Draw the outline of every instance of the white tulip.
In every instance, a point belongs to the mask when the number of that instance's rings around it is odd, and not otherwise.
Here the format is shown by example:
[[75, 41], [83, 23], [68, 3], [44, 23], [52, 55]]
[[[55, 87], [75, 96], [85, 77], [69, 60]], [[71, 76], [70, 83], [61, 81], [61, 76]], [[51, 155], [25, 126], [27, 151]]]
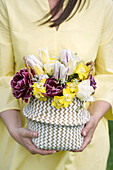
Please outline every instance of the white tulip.
[[61, 50], [60, 55], [60, 61], [67, 67], [69, 67], [69, 71], [68, 75], [74, 74], [73, 73], [76, 68], [78, 60], [79, 62], [79, 57], [77, 55], [73, 55], [71, 51], [72, 50], [68, 50], [64, 49], [65, 50]]
[[53, 75], [54, 71], [54, 67], [55, 63], [59, 63], [61, 62], [54, 60], [50, 60], [52, 61], [45, 63], [47, 64], [44, 64], [45, 73], [47, 73], [51, 75]]
[[39, 59], [33, 55], [29, 55], [25, 57], [27, 58], [26, 59], [28, 64], [34, 71], [37, 75], [42, 74], [44, 74], [43, 68], [43, 64], [42, 64], [40, 60], [39, 62]]
[[34, 63], [34, 64], [38, 65], [36, 64], [41, 65], [39, 66], [43, 68], [43, 64], [36, 56], [32, 55], [29, 55], [26, 57], [28, 62], [29, 59], [29, 63], [31, 59]]
[[67, 78], [68, 74], [69, 68], [64, 66], [64, 64], [59, 63], [55, 63], [54, 66], [54, 77], [57, 79], [61, 79], [62, 82], [65, 82]]
[[39, 48], [39, 55], [40, 59], [43, 64], [43, 65], [47, 63], [49, 61], [48, 48], [43, 49]]
[[73, 56], [71, 50], [69, 50], [63, 49], [65, 50], [61, 50], [60, 53], [60, 61], [66, 66], [67, 66], [69, 61], [73, 59]]
[[74, 73], [74, 72], [76, 69], [79, 58], [75, 56], [74, 56], [72, 60], [69, 61], [67, 66], [69, 67], [69, 75], [75, 74]]

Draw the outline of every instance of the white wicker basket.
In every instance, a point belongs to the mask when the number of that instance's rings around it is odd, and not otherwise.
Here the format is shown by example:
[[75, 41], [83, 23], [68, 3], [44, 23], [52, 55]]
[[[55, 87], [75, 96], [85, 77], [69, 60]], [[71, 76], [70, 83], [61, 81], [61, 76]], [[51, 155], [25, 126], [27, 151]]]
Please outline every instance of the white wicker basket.
[[51, 105], [52, 99], [48, 99], [47, 101], [40, 101], [35, 98], [32, 97], [28, 105], [26, 105], [23, 109], [23, 113], [26, 118], [27, 118], [28, 122], [28, 126], [29, 130], [37, 131], [38, 133], [38, 137], [32, 139], [33, 142], [38, 148], [51, 150], [55, 149], [56, 150], [72, 150], [79, 149], [83, 143], [83, 137], [81, 134], [82, 129], [83, 129], [85, 124], [89, 121], [90, 117], [90, 113], [86, 110], [83, 107], [83, 105], [81, 101], [75, 97], [73, 101], [67, 108], [63, 108], [57, 109], [53, 106]]

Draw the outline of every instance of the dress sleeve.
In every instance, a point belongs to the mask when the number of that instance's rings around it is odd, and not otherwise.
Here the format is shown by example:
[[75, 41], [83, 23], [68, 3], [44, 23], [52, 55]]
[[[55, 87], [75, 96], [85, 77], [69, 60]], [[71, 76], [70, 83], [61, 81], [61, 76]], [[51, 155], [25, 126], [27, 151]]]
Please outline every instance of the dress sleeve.
[[12, 78], [14, 75], [14, 58], [12, 45], [10, 31], [9, 25], [7, 12], [6, 7], [3, 1], [4, 0], [0, 0], [0, 112], [11, 109], [15, 109], [20, 110], [19, 105], [17, 100], [13, 97], [11, 88], [10, 86], [10, 82]]
[[98, 51], [98, 55], [97, 56], [95, 68], [96, 68], [96, 74], [95, 78], [97, 83], [97, 87], [96, 91], [95, 96], [94, 96], [96, 100], [104, 100], [110, 103], [111, 105], [111, 109], [106, 113], [105, 117], [110, 120], [113, 120], [113, 1], [111, 0], [105, 0], [107, 1], [107, 5], [106, 5], [104, 21], [102, 30], [100, 43]]

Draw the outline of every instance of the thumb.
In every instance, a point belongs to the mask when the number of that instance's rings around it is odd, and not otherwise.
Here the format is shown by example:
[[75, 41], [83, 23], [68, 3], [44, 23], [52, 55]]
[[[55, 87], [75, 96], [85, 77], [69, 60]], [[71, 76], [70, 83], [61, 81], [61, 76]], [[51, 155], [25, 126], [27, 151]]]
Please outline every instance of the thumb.
[[89, 131], [93, 128], [93, 122], [92, 124], [91, 120], [87, 123], [86, 124], [83, 130], [82, 129], [82, 134], [84, 137], [88, 135]]

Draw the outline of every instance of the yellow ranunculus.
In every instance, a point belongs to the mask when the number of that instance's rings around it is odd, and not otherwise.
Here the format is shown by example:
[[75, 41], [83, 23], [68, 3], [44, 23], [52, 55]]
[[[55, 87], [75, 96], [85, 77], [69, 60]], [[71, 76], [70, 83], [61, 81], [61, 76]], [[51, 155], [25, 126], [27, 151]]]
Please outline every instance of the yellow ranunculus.
[[88, 75], [89, 71], [89, 68], [85, 65], [82, 63], [76, 68], [75, 73], [79, 74], [78, 75], [80, 80], [86, 79]]

